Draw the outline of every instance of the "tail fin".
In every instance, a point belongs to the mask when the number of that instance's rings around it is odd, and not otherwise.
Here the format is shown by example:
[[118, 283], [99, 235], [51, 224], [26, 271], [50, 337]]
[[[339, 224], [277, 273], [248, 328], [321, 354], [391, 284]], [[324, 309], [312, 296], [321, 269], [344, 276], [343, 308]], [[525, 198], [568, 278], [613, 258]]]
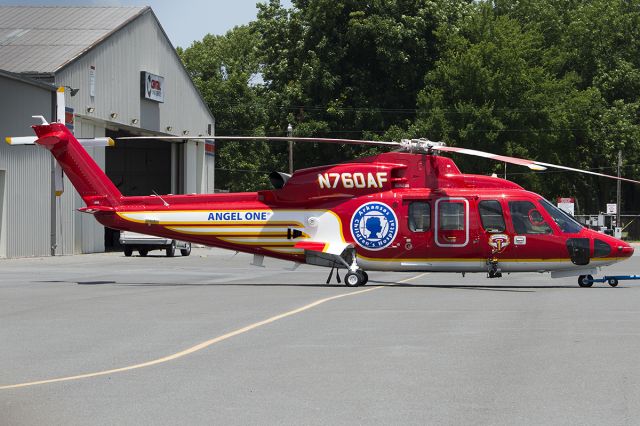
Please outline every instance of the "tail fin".
[[58, 123], [32, 126], [38, 138], [35, 142], [49, 150], [58, 162], [69, 179], [88, 207], [114, 207], [120, 204], [122, 196], [120, 192], [73, 135], [64, 124]]

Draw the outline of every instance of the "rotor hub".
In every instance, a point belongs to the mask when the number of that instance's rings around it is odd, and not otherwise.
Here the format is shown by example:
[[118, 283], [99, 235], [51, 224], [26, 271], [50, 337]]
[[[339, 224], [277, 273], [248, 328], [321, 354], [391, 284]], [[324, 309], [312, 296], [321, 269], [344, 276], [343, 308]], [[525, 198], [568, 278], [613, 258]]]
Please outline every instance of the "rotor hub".
[[419, 138], [417, 139], [403, 139], [400, 141], [401, 145], [401, 151], [404, 151], [414, 153], [423, 153], [431, 155], [438, 153], [433, 148], [446, 146], [447, 145], [443, 142], [432, 141], [426, 138]]

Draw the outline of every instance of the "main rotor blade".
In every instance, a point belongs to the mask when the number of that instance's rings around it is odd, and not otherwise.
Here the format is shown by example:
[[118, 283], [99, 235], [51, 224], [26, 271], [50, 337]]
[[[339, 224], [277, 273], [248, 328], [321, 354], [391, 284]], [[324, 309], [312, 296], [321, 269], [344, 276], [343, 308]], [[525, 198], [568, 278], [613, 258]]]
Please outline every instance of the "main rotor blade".
[[587, 170], [578, 169], [564, 166], [551, 164], [542, 162], [536, 162], [536, 163], [544, 166], [549, 167], [565, 170], [578, 172], [603, 177], [634, 183], [640, 184], [640, 181], [630, 179], [621, 177], [599, 173]]
[[305, 137], [271, 136], [185, 136], [146, 136], [120, 137], [119, 140], [146, 140], [150, 139], [165, 140], [185, 140], [189, 139], [196, 140], [232, 140], [244, 141], [257, 140], [305, 142], [317, 142], [326, 143], [398, 147], [405, 151], [427, 153], [434, 151], [451, 152], [481, 157], [503, 162], [524, 166], [535, 171], [541, 171], [552, 168], [588, 174], [640, 184], [640, 181], [586, 170], [525, 159], [495, 154], [476, 150], [457, 147], [449, 147], [439, 142], [434, 142], [424, 139], [403, 140], [402, 142], [345, 139]]
[[121, 140], [146, 140], [150, 139], [167, 140], [184, 140], [188, 139], [197, 140], [236, 140], [241, 141], [262, 140], [303, 142], [316, 142], [342, 144], [370, 145], [385, 146], [401, 146], [400, 142], [363, 140], [327, 138], [305, 137], [291, 137], [281, 136], [277, 137], [271, 136], [193, 136], [184, 135], [186, 136], [148, 136], [120, 137], [116, 139]]
[[486, 152], [456, 147], [438, 146], [433, 146], [432, 149], [441, 151], [458, 153], [492, 159], [493, 160], [505, 162], [529, 167], [530, 169], [538, 171], [546, 170], [546, 167], [543, 166], [534, 161], [525, 159], [494, 154]]
[[640, 184], [640, 181], [630, 179], [596, 172], [548, 163], [494, 154], [486, 152], [462, 148], [457, 147], [437, 146], [433, 146], [432, 149], [447, 152], [451, 152], [482, 157], [513, 164], [526, 166], [533, 170], [540, 171], [552, 168], [582, 173], [619, 180]]

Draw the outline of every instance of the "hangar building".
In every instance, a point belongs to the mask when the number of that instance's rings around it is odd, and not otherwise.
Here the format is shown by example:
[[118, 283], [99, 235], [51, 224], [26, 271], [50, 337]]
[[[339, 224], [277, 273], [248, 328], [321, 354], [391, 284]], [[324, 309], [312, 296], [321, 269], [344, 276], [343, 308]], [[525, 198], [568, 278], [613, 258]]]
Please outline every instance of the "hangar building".
[[[79, 138], [134, 136], [173, 135], [186, 137], [178, 143], [155, 140], [116, 142], [116, 147], [87, 149], [124, 195], [214, 192], [212, 146], [208, 142], [189, 140], [189, 135], [200, 136], [213, 134], [216, 121], [194, 85], [162, 27], [150, 7], [42, 7], [0, 6], [0, 99], [0, 137], [34, 135], [29, 126], [35, 123], [31, 115], [42, 115], [51, 121], [55, 116], [55, 89], [66, 85], [67, 124]], [[76, 212], [83, 202], [67, 180], [63, 196], [54, 197], [52, 187], [52, 163], [49, 153], [36, 146], [12, 146], [2, 143], [0, 147], [0, 257], [18, 257], [99, 252], [113, 247], [118, 234], [99, 225], [90, 215]]]

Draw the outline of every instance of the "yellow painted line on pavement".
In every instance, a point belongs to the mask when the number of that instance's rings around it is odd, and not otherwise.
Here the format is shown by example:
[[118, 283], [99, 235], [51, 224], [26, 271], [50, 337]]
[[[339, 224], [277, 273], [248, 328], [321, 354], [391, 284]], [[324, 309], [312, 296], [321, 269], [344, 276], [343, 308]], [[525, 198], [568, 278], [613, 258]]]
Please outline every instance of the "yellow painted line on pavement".
[[[377, 286], [365, 289], [321, 299], [301, 307], [269, 318], [203, 342], [174, 354], [146, 362], [119, 368], [77, 375], [9, 385], [0, 386], [0, 390], [5, 390], [61, 382], [77, 380], [119, 373], [153, 366], [175, 360], [194, 353], [217, 343], [291, 316], [295, 315], [327, 302], [345, 297], [357, 295], [383, 288], [385, 286]], [[420, 277], [426, 275], [425, 273], [398, 282], [403, 283]]]

